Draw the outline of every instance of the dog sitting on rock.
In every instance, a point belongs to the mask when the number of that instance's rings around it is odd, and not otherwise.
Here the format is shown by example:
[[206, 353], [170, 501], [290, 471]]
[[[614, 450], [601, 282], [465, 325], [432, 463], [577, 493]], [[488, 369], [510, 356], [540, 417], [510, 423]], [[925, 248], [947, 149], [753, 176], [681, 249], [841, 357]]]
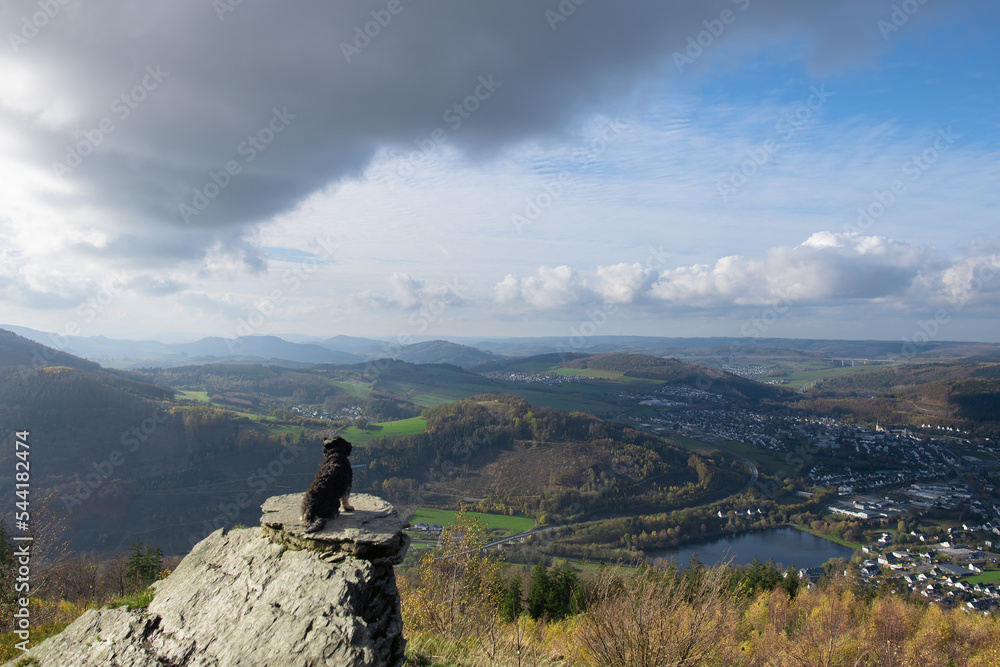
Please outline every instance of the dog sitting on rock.
[[323, 446], [324, 459], [302, 501], [302, 522], [306, 525], [305, 532], [309, 533], [318, 531], [323, 527], [327, 519], [334, 519], [338, 514], [342, 503], [344, 511], [353, 511], [349, 498], [353, 477], [352, 469], [348, 458], [352, 450], [352, 444], [340, 437], [333, 439], [324, 439]]

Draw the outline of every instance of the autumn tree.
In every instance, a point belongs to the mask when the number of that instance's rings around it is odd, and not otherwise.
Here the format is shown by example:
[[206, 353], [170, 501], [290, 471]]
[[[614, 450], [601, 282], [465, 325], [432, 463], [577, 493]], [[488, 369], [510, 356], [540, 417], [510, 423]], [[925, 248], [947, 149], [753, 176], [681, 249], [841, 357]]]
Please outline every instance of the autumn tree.
[[404, 625], [411, 631], [425, 631], [456, 638], [473, 636], [488, 632], [499, 622], [502, 591], [499, 559], [485, 553], [484, 547], [488, 540], [487, 530], [476, 520], [470, 520], [463, 512], [459, 512], [453, 525], [444, 529], [437, 546], [424, 552], [417, 566], [416, 581], [403, 578], [400, 583]]

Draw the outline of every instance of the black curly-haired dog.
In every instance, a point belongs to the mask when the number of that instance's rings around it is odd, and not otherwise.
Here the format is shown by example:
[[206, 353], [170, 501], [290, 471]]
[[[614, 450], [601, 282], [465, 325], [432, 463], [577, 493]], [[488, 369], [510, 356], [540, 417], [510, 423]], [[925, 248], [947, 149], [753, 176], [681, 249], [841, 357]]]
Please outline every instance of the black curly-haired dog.
[[305, 532], [316, 532], [323, 527], [327, 519], [332, 519], [337, 516], [342, 503], [344, 511], [353, 511], [349, 498], [353, 476], [353, 472], [348, 458], [352, 450], [352, 444], [340, 437], [333, 439], [324, 439], [323, 446], [324, 460], [316, 474], [312, 483], [304, 495], [301, 508], [302, 514], [302, 522], [306, 525]]

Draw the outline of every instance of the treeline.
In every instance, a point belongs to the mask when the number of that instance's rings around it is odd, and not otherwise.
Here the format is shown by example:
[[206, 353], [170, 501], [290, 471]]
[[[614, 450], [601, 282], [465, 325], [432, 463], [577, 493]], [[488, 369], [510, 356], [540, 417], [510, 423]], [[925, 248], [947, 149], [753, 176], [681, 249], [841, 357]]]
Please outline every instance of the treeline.
[[836, 492], [826, 491], [801, 504], [790, 506], [780, 505], [768, 499], [753, 500], [744, 496], [725, 500], [708, 506], [683, 508], [671, 511], [569, 523], [549, 532], [534, 535], [514, 549], [509, 557], [520, 562], [533, 562], [542, 558], [582, 558], [593, 560], [644, 559], [648, 554], [672, 548], [694, 540], [703, 540], [751, 531], [793, 525], [808, 525], [819, 532], [852, 541], [860, 540], [871, 522], [853, 521], [821, 521], [821, 510]]
[[173, 400], [174, 391], [101, 372], [82, 371], [63, 366], [51, 366], [24, 376], [12, 371], [8, 372], [0, 382], [0, 405], [11, 409], [21, 406], [30, 406], [36, 415], [64, 415], [68, 412], [74, 420], [81, 419], [87, 424], [96, 421], [87, 414], [94, 414], [106, 416], [121, 413], [135, 412], [151, 402]]
[[187, 366], [164, 369], [141, 369], [137, 371], [154, 383], [181, 389], [204, 390], [210, 394], [231, 392], [261, 396], [294, 398], [303, 402], [316, 403], [321, 402], [326, 398], [342, 391], [330, 384], [326, 378], [307, 369], [292, 372], [282, 367], [258, 364], [209, 364], [198, 366]]
[[231, 412], [208, 406], [174, 407], [169, 411], [170, 417], [182, 421], [189, 454], [189, 461], [193, 463], [236, 453], [244, 453], [263, 450], [277, 451], [278, 447], [289, 444], [297, 439], [291, 434], [270, 435], [267, 431], [267, 427], [257, 424], [248, 418], [235, 415]]
[[590, 574], [577, 575], [565, 563], [550, 568], [540, 564], [530, 571], [507, 567], [494, 555], [481, 551], [487, 536], [477, 524], [461, 520], [443, 533], [440, 546], [425, 553], [416, 568], [403, 572], [399, 580], [408, 660], [414, 664], [495, 665], [606, 665], [646, 667], [661, 665], [761, 667], [885, 665], [963, 665], [967, 667], [992, 667], [1000, 654], [1000, 626], [994, 618], [923, 604], [884, 588], [867, 586], [852, 570], [830, 570], [819, 584], [805, 584], [794, 574], [758, 560], [746, 567], [705, 567], [695, 562], [681, 572], [676, 568], [602, 566]]

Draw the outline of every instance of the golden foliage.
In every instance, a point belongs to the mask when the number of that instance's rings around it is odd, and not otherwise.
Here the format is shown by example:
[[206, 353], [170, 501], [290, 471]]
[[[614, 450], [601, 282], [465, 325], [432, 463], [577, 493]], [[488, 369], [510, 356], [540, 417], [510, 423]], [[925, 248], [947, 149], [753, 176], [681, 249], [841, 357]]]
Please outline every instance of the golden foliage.
[[[706, 569], [700, 576], [680, 578], [648, 567], [626, 576], [603, 570], [589, 584], [588, 611], [555, 624], [532, 620], [526, 615], [509, 624], [497, 619], [487, 624], [488, 631], [459, 637], [442, 635], [425, 626], [416, 631], [411, 624], [406, 627], [414, 664], [542, 666], [546, 665], [627, 666], [633, 665], [730, 667], [993, 667], [1000, 665], [1000, 621], [996, 617], [917, 604], [889, 594], [866, 603], [850, 580], [840, 577], [821, 587], [802, 588], [793, 600], [779, 587], [748, 599], [730, 592], [726, 568]], [[414, 598], [404, 598], [404, 617]]]
[[483, 548], [487, 541], [487, 530], [476, 520], [469, 520], [463, 512], [457, 516], [454, 524], [443, 531], [437, 547], [424, 553], [417, 567], [416, 581], [406, 578], [399, 580], [405, 628], [415, 631], [425, 631], [459, 639], [489, 632], [498, 621], [501, 592], [499, 560], [484, 553]]

